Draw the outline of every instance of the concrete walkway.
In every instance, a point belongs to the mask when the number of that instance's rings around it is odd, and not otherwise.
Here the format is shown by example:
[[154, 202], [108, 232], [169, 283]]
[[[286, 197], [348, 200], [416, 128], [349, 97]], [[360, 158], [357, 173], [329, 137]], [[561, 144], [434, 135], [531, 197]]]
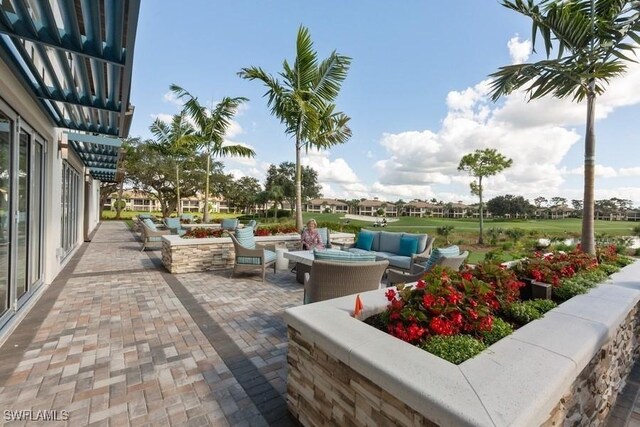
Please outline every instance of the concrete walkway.
[[286, 327], [282, 320], [283, 309], [301, 304], [302, 288], [289, 271], [267, 274], [267, 283], [262, 284], [258, 275], [247, 275], [230, 280], [230, 271], [170, 275], [161, 265], [159, 249], [139, 253], [140, 243], [123, 222], [102, 222], [92, 241], [83, 245], [63, 271], [47, 289], [29, 314], [0, 349], [0, 425], [41, 425], [33, 421], [11, 421], [15, 416], [5, 411], [32, 410], [31, 419], [42, 415], [41, 410], [56, 410], [47, 415], [69, 420], [54, 425], [139, 426], [187, 425], [192, 426], [295, 425], [286, 408]]

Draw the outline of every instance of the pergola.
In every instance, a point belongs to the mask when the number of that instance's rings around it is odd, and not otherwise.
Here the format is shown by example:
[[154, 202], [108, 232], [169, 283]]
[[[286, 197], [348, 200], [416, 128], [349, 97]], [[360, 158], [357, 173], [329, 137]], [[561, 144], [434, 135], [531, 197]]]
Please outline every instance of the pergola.
[[128, 135], [133, 112], [130, 102], [130, 93], [134, 47], [140, 4], [140, 0], [0, 0], [0, 57], [7, 63], [57, 127], [69, 129], [68, 138], [71, 146], [77, 153], [94, 178], [104, 181], [116, 180], [122, 138]]

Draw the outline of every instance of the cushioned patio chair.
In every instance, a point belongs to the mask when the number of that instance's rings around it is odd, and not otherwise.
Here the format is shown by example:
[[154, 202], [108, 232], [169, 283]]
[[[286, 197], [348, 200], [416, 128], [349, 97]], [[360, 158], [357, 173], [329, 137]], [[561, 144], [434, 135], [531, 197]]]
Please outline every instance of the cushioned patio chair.
[[314, 260], [310, 272], [305, 274], [304, 287], [304, 304], [316, 302], [359, 293], [380, 288], [382, 277], [389, 263], [385, 260], [381, 261], [349, 262]]
[[182, 236], [186, 234], [187, 230], [183, 228], [181, 223], [180, 218], [164, 218], [163, 221], [164, 225], [170, 230], [171, 234]]
[[182, 213], [180, 216], [180, 220], [190, 224], [191, 223], [193, 223], [194, 217], [194, 215], [190, 213]]
[[151, 243], [161, 243], [162, 241], [161, 236], [170, 234], [170, 230], [158, 230], [156, 226], [151, 219], [146, 218], [141, 221], [141, 229], [142, 233], [141, 237], [143, 245], [142, 244], [141, 252], [145, 250], [146, 246]]
[[254, 235], [256, 230], [258, 226], [257, 221], [252, 219], [253, 220], [248, 221], [246, 225], [245, 224], [245, 228], [247, 227], [251, 227], [254, 231]]
[[239, 221], [237, 218], [226, 218], [222, 220], [221, 227], [223, 230], [230, 231], [235, 231], [238, 229]]
[[262, 280], [264, 283], [267, 267], [273, 265], [274, 273], [276, 272], [276, 255], [275, 250], [271, 250], [267, 249], [263, 246], [256, 244], [252, 227], [246, 227], [236, 230], [235, 234], [229, 234], [233, 242], [235, 251], [235, 257], [234, 268], [231, 277], [239, 271], [261, 269], [262, 273]]
[[423, 278], [424, 274], [437, 265], [450, 268], [457, 271], [463, 264], [469, 254], [468, 250], [457, 255], [443, 255], [437, 256], [439, 251], [437, 248], [432, 252], [437, 255], [429, 259], [433, 262], [427, 262], [420, 264], [417, 263], [413, 265], [410, 273], [406, 273], [397, 271], [391, 269], [387, 271], [388, 286], [392, 286], [399, 283], [410, 283], [415, 282]]
[[[328, 249], [328, 248], [332, 248], [331, 242], [330, 239], [330, 231], [327, 227], [324, 227], [320, 228], [315, 229], [318, 233], [321, 239], [321, 241], [324, 247]], [[308, 248], [303, 247], [302, 250], [307, 250]], [[304, 226], [303, 231], [307, 228], [305, 227]]]

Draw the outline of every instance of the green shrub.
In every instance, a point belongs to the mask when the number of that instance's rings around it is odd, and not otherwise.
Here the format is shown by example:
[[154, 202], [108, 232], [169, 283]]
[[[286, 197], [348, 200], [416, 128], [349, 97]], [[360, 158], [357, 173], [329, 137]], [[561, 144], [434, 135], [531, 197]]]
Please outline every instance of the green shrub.
[[[619, 255], [615, 263], [621, 267], [624, 267], [636, 261], [632, 258], [627, 256], [621, 255]], [[640, 256], [640, 248], [637, 248], [635, 252], [636, 256]]]
[[498, 317], [494, 317], [493, 326], [490, 332], [482, 332], [482, 338], [485, 344], [485, 345], [489, 346], [500, 340], [505, 337], [513, 333], [513, 329], [511, 325]]
[[553, 289], [554, 296], [561, 301], [565, 301], [577, 295], [584, 294], [588, 292], [588, 287], [583, 284], [570, 280], [566, 280], [561, 283], [559, 287]]
[[519, 325], [524, 325], [534, 320], [538, 319], [542, 317], [542, 313], [532, 305], [527, 304], [524, 302], [516, 302], [506, 306], [504, 309], [505, 316], [512, 320]]
[[483, 351], [487, 347], [484, 343], [468, 335], [456, 335], [452, 336], [435, 336], [426, 341], [422, 346], [423, 349], [432, 354], [455, 364], [459, 364]]
[[533, 307], [537, 310], [542, 314], [543, 314], [558, 306], [554, 301], [546, 299], [536, 299], [534, 300], [526, 301], [525, 304]]
[[611, 264], [600, 264], [598, 268], [604, 272], [608, 275], [610, 275], [620, 270], [620, 266]]
[[510, 229], [506, 230], [505, 234], [511, 239], [515, 242], [519, 241], [522, 237], [524, 237], [526, 233], [525, 230], [518, 228], [512, 228], [514, 229]]

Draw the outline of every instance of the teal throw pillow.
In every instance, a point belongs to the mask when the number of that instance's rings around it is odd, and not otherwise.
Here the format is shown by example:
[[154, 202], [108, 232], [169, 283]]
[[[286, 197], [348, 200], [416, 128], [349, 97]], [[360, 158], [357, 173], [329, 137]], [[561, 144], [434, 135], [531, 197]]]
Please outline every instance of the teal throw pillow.
[[358, 238], [356, 244], [356, 248], [368, 251], [370, 251], [372, 246], [375, 235], [371, 232], [365, 230], [361, 230], [358, 235]]
[[418, 239], [413, 237], [406, 236], [402, 236], [400, 240], [400, 247], [399, 254], [405, 256], [411, 256], [417, 253]]

